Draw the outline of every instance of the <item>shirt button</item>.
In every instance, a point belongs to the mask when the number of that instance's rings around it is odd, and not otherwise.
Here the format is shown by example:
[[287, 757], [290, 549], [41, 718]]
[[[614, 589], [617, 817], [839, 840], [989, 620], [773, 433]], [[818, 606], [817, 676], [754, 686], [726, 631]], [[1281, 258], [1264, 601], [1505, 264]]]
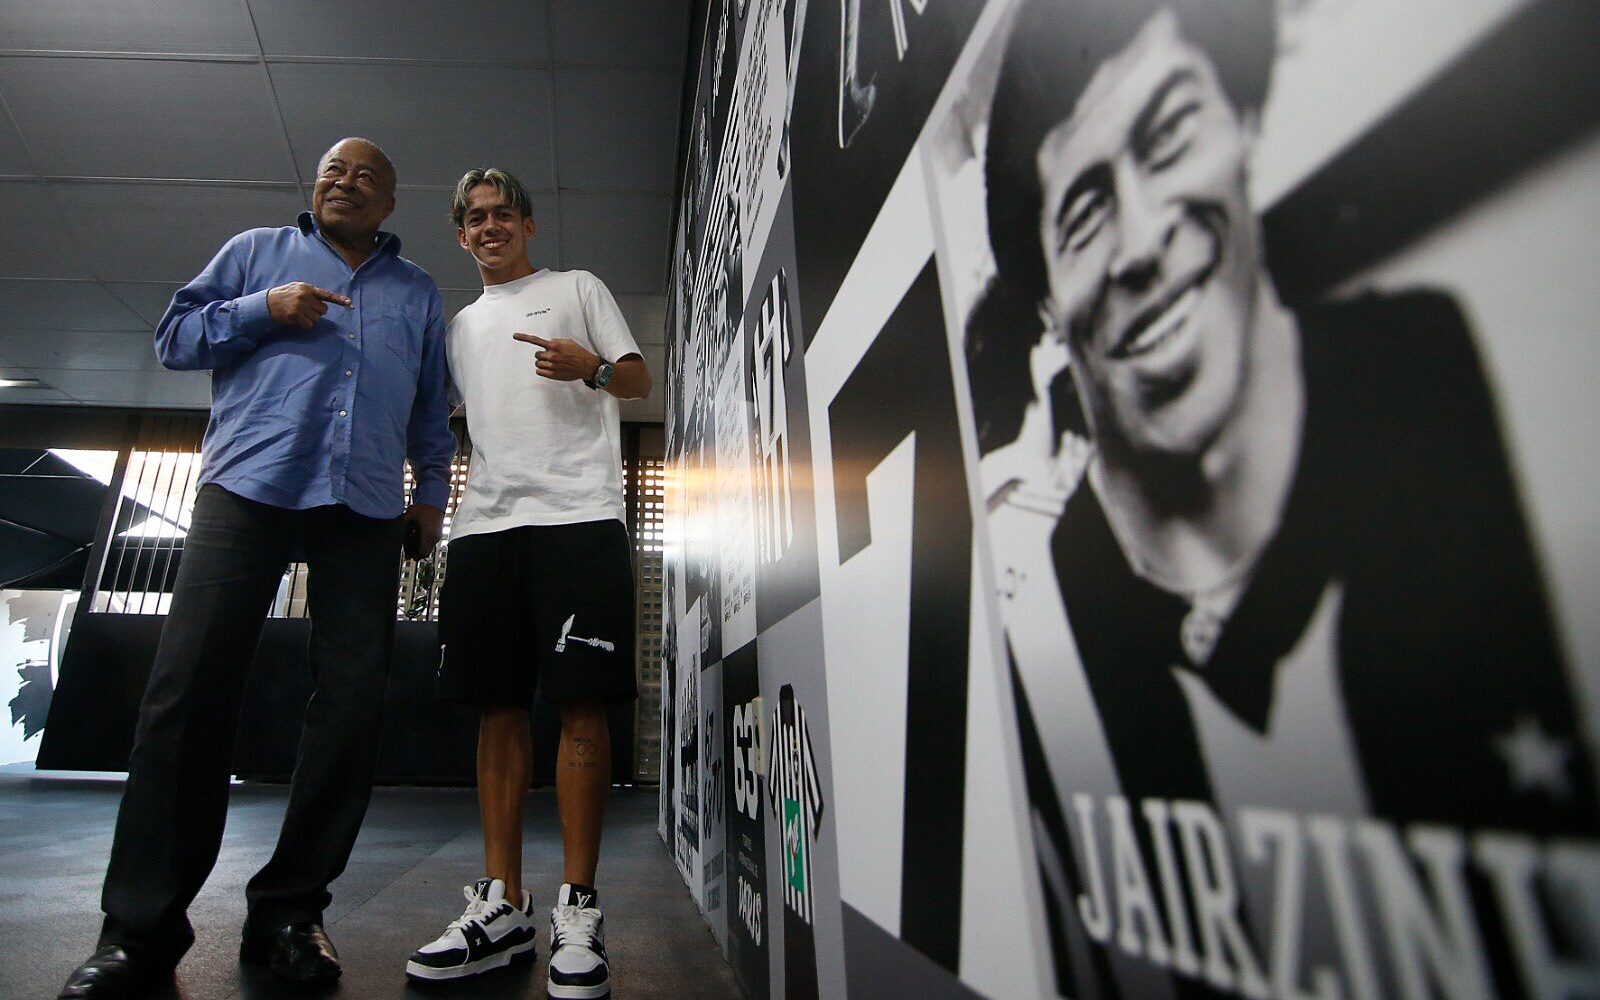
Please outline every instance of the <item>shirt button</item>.
[[355, 338], [355, 334], [353, 333], [349, 333], [351, 334], [347, 334], [348, 339], [354, 340]]
[[342, 409], [338, 413], [339, 417], [343, 417], [347, 416], [347, 411]]
[[344, 374], [347, 378], [348, 377], [352, 376], [352, 371], [350, 370], [345, 370]]

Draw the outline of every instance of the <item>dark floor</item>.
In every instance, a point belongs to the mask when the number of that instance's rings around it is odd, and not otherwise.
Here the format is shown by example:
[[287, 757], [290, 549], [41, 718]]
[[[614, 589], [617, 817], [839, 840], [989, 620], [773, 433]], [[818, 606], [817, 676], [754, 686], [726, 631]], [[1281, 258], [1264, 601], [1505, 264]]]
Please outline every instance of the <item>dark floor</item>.
[[[409, 952], [437, 935], [465, 907], [460, 888], [481, 874], [482, 860], [475, 796], [471, 790], [397, 789], [378, 789], [347, 872], [333, 885], [334, 900], [324, 917], [346, 970], [336, 988], [318, 994], [342, 998], [437, 997], [511, 998], [544, 997], [547, 934], [541, 917], [537, 964], [519, 964], [452, 986], [414, 986], [402, 974]], [[116, 780], [59, 780], [9, 768], [0, 771], [0, 998], [52, 998], [69, 971], [92, 949], [99, 926], [99, 893], [122, 784]], [[609, 809], [600, 879], [615, 997], [624, 998], [740, 997], [732, 975], [656, 832], [656, 796], [653, 790], [616, 790]], [[225, 840], [217, 867], [190, 911], [198, 941], [178, 969], [178, 988], [161, 996], [170, 999], [306, 997], [236, 959], [245, 883], [270, 854], [286, 800], [284, 787], [241, 785], [234, 788]], [[525, 887], [547, 908], [560, 884], [561, 853], [553, 793], [541, 790], [530, 797], [525, 848]]]

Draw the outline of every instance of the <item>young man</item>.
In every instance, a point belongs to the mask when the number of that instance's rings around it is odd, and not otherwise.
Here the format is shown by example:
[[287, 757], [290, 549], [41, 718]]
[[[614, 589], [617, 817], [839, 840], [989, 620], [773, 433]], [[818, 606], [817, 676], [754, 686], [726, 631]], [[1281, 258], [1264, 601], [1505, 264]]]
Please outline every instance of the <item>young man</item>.
[[[367, 139], [337, 142], [320, 161], [311, 210], [290, 227], [253, 229], [232, 238], [199, 276], [178, 291], [154, 334], [158, 358], [169, 369], [210, 371], [213, 399], [199, 490], [167, 619], [142, 703], [102, 899], [105, 918], [98, 948], [66, 981], [61, 998], [140, 996], [166, 982], [195, 937], [185, 913], [217, 859], [227, 810], [229, 765], [247, 673], [278, 582], [298, 546], [310, 566], [310, 663], [317, 689], [307, 708], [285, 819], [273, 858], [249, 881], [241, 960], [265, 964], [280, 978], [303, 985], [336, 979], [341, 965], [321, 923], [330, 883], [343, 871], [368, 806], [390, 662], [402, 537], [418, 555], [439, 540], [455, 443], [448, 428], [442, 299], [429, 275], [399, 255], [399, 240], [378, 230], [395, 206], [396, 171], [386, 155]], [[418, 481], [414, 505], [404, 507], [402, 465], [409, 457]]]
[[636, 698], [633, 583], [622, 490], [617, 399], [644, 398], [651, 389], [651, 378], [611, 294], [592, 273], [533, 268], [526, 248], [536, 229], [527, 192], [509, 173], [495, 168], [470, 170], [459, 182], [451, 207], [459, 244], [476, 259], [486, 290], [450, 323], [448, 359], [474, 444], [469, 482], [455, 519], [441, 613], [440, 697], [481, 707], [478, 771], [487, 875], [464, 890], [470, 904], [439, 938], [412, 954], [407, 974], [429, 980], [460, 978], [494, 968], [534, 949], [532, 901], [521, 885], [522, 802], [531, 771], [530, 708], [535, 691], [561, 707], [562, 728], [556, 781], [565, 855], [564, 881], [551, 916], [550, 996], [560, 998], [606, 997], [610, 985], [595, 878], [610, 766], [606, 705]]

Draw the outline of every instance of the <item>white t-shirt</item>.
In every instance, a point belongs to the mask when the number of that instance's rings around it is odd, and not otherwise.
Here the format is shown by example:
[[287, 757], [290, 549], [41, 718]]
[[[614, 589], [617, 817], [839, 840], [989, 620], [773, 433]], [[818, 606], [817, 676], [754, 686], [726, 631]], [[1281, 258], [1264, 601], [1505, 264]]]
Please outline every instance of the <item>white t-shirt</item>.
[[625, 517], [620, 451], [619, 411], [616, 397], [579, 381], [561, 382], [535, 374], [536, 346], [512, 339], [515, 332], [531, 333], [548, 340], [568, 337], [610, 362], [640, 352], [611, 294], [602, 282], [588, 271], [543, 271], [485, 289], [481, 297], [456, 315], [448, 328], [447, 349], [452, 381], [464, 405], [473, 448], [468, 482], [450, 530], [454, 538], [529, 525], [563, 524]]

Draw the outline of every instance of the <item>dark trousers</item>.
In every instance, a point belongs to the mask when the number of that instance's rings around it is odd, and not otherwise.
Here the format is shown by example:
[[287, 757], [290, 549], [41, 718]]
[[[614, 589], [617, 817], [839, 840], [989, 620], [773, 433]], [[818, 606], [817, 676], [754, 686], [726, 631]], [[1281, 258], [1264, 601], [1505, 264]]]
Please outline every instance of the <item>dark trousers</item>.
[[309, 658], [315, 689], [307, 709], [284, 822], [273, 858], [248, 882], [248, 927], [266, 932], [300, 920], [318, 920], [331, 897], [326, 887], [343, 871], [369, 802], [393, 643], [401, 538], [400, 521], [370, 519], [337, 505], [297, 511], [260, 504], [207, 484], [198, 496], [168, 614], [143, 700], [102, 898], [105, 919], [100, 942], [143, 952], [156, 961], [176, 963], [195, 939], [185, 912], [216, 863], [225, 821], [233, 749], [244, 686], [266, 616], [288, 563], [298, 548], [308, 564], [308, 602], [312, 623]]

